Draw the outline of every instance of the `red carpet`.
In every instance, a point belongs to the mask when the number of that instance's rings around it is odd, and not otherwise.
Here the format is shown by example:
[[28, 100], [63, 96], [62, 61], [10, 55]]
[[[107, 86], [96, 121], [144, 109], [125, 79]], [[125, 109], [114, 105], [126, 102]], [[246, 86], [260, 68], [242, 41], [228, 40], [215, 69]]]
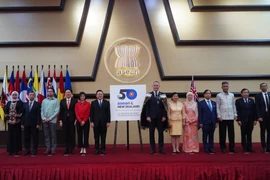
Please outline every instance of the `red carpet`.
[[101, 180], [108, 180], [112, 179], [117, 180], [155, 180], [175, 180], [182, 179], [186, 180], [201, 179], [221, 180], [248, 179], [268, 180], [270, 176], [270, 154], [262, 154], [260, 144], [255, 144], [254, 147], [257, 153], [243, 154], [239, 144], [237, 144], [238, 153], [234, 154], [224, 154], [220, 152], [216, 145], [217, 154], [213, 155], [206, 154], [202, 152], [193, 155], [182, 153], [175, 155], [171, 154], [171, 148], [168, 143], [165, 149], [167, 153], [166, 155], [159, 154], [155, 155], [151, 155], [147, 152], [150, 150], [148, 145], [144, 145], [144, 152], [141, 154], [139, 145], [130, 145], [130, 151], [127, 151], [125, 145], [118, 145], [116, 155], [112, 151], [112, 146], [108, 146], [107, 155], [103, 156], [94, 154], [88, 150], [89, 152], [84, 158], [78, 154], [70, 155], [67, 157], [63, 156], [63, 148], [59, 148], [56, 155], [52, 156], [47, 156], [41, 155], [45, 149], [39, 149], [40, 154], [35, 157], [27, 156], [25, 157], [21, 156], [16, 158], [11, 156], [6, 155], [5, 149], [0, 149], [0, 180], [29, 180], [33, 179], [48, 180], [63, 180], [74, 179], [82, 180], [86, 179]]

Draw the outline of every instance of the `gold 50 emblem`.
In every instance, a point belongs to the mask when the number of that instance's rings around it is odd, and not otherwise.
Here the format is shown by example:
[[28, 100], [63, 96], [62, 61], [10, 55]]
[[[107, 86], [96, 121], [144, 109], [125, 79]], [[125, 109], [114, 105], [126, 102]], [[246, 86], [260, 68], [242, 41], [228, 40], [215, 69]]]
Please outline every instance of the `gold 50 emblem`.
[[120, 82], [125, 83], [132, 83], [138, 81], [144, 77], [148, 72], [151, 66], [151, 55], [149, 50], [145, 44], [139, 40], [132, 38], [123, 38], [116, 41], [110, 46], [106, 52], [105, 57], [105, 66], [109, 74], [115, 79]]

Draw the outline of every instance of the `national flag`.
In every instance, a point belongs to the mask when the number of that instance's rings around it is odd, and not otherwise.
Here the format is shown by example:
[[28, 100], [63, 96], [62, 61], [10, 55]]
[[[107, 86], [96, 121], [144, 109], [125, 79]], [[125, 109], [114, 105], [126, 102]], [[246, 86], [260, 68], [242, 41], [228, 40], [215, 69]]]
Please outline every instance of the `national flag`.
[[21, 79], [20, 94], [20, 100], [23, 102], [27, 102], [28, 97], [27, 96], [27, 82], [25, 70], [23, 70], [22, 79]]
[[46, 98], [46, 90], [45, 77], [43, 69], [42, 70], [40, 78], [39, 90], [38, 95], [38, 102], [41, 103], [42, 103], [43, 99]]
[[46, 89], [51, 88], [51, 83], [50, 72], [50, 68], [48, 71], [47, 82], [47, 84]]
[[4, 108], [8, 100], [8, 96], [7, 98], [8, 92], [8, 88], [7, 75], [7, 71], [5, 71], [5, 72], [2, 85], [1, 98], [1, 106], [4, 110]]
[[34, 93], [35, 91], [36, 97], [36, 101], [38, 101], [38, 96], [39, 88], [38, 79], [38, 75], [37, 70], [35, 70], [34, 78], [33, 89]]
[[191, 91], [194, 96], [194, 101], [199, 102], [199, 99], [196, 89], [193, 76], [192, 75], [192, 79], [190, 89], [190, 93]]
[[54, 71], [52, 83], [52, 88], [54, 89], [55, 95], [54, 93], [55, 98], [57, 98], [57, 94], [58, 94], [57, 90], [57, 86], [56, 75], [56, 71], [54, 68]]
[[0, 107], [0, 118], [3, 122], [3, 126], [5, 123], [4, 118], [5, 116], [4, 111], [1, 105]]
[[16, 75], [15, 83], [14, 86], [14, 90], [18, 92], [19, 94], [20, 92], [20, 81], [19, 70], [18, 68]]
[[72, 92], [72, 87], [71, 83], [68, 69], [66, 71], [65, 84], [65, 90], [68, 89], [70, 89]]
[[33, 91], [33, 82], [32, 69], [29, 74], [29, 76], [27, 84], [27, 95], [31, 92]]
[[64, 82], [62, 70], [60, 72], [59, 83], [57, 95], [57, 98], [59, 101], [63, 99], [64, 97]]
[[11, 95], [15, 88], [14, 87], [14, 80], [15, 82], [14, 75], [14, 70], [12, 70], [9, 80], [8, 88], [8, 92], [7, 97], [8, 95], [8, 100], [11, 101], [12, 97], [11, 99]]

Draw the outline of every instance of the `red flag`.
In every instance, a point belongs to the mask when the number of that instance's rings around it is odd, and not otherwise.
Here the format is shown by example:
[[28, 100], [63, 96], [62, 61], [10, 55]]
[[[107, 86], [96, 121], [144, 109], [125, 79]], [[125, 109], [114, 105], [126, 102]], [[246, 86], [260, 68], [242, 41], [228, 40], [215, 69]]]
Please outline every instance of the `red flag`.
[[60, 102], [64, 97], [64, 83], [62, 70], [61, 69], [59, 83], [58, 89], [57, 98]]
[[194, 100], [195, 102], [199, 102], [199, 99], [195, 85], [193, 75], [192, 78], [190, 89], [190, 92], [193, 93], [194, 97]]
[[18, 68], [16, 75], [15, 83], [14, 86], [14, 90], [18, 92], [19, 94], [20, 92], [20, 81], [19, 70]]

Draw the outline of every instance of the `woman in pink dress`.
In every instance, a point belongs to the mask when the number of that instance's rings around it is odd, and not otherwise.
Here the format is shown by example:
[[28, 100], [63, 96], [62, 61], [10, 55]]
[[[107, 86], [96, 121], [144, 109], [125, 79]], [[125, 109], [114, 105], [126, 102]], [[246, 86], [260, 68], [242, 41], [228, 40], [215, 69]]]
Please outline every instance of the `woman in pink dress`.
[[186, 100], [184, 103], [184, 109], [186, 116], [186, 117], [183, 123], [184, 132], [183, 137], [183, 151], [187, 153], [190, 153], [199, 152], [198, 132], [198, 113], [197, 102], [194, 101], [194, 95], [190, 92], [188, 92], [186, 96]]

